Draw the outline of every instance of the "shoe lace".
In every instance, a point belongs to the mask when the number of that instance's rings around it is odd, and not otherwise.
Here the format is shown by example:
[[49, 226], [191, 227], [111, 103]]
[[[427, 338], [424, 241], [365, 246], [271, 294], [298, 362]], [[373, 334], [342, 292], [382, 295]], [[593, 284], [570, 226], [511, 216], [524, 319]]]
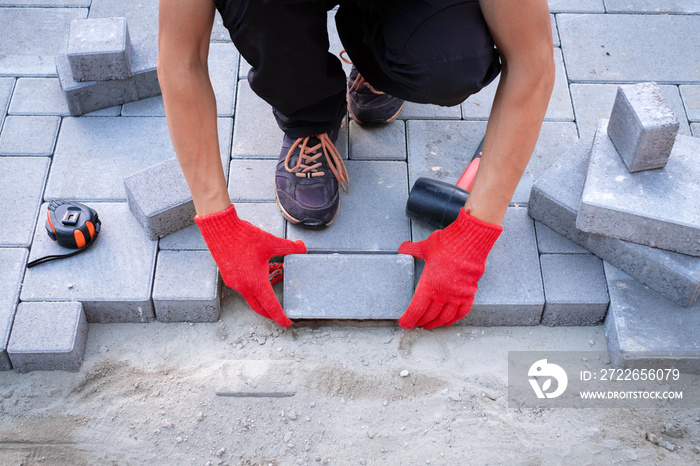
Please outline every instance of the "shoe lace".
[[[290, 173], [294, 173], [297, 177], [304, 178], [311, 178], [325, 176], [325, 173], [318, 169], [322, 166], [322, 162], [318, 160], [323, 155], [343, 191], [347, 193], [349, 189], [349, 181], [347, 171], [343, 161], [337, 149], [326, 133], [299, 138], [293, 143], [286, 156], [285, 161], [285, 169]], [[289, 166], [296, 148], [299, 148], [299, 157], [294, 167]], [[309, 140], [313, 137], [317, 138], [320, 142], [313, 146], [309, 146]]]
[[[361, 74], [358, 72], [357, 76], [349, 88], [349, 92], [355, 92], [359, 91], [362, 86], [366, 86], [371, 92], [377, 95], [382, 95], [386, 93], [377, 90], [363, 78]], [[348, 64], [352, 65], [352, 61], [348, 60], [350, 59], [343, 56], [347, 53], [344, 48], [339, 54], [341, 60]]]

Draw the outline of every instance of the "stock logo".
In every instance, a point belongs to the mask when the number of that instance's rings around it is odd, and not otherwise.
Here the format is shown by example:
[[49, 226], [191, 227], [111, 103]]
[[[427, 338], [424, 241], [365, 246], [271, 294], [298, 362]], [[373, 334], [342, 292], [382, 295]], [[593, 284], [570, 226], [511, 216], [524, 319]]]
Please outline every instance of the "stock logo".
[[[530, 368], [528, 372], [528, 380], [538, 398], [555, 398], [561, 395], [566, 389], [568, 382], [568, 378], [565, 371], [558, 365], [552, 363], [548, 363], [546, 359], [542, 359], [535, 362]], [[552, 388], [552, 380], [556, 380], [556, 389], [552, 391], [548, 391]], [[541, 378], [543, 381], [542, 385], [538, 384]]]

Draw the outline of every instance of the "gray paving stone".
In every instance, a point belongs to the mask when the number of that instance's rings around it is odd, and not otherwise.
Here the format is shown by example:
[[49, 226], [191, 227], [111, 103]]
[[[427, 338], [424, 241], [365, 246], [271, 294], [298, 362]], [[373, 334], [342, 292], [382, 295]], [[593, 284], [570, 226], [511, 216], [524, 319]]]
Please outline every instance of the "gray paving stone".
[[546, 226], [540, 222], [536, 221], [535, 224], [539, 254], [587, 254], [590, 252], [578, 245]]
[[700, 122], [700, 85], [680, 85], [680, 91], [683, 101], [688, 119], [692, 122]]
[[683, 306], [690, 306], [696, 301], [700, 292], [700, 262], [699, 258], [636, 244], [601, 235], [589, 234], [579, 231], [576, 227], [576, 217], [578, 212], [590, 154], [590, 139], [581, 139], [538, 179], [533, 188], [528, 206], [530, 215], [537, 220], [647, 285]]
[[14, 369], [20, 372], [59, 370], [77, 372], [82, 364], [87, 341], [88, 326], [81, 302], [37, 302], [35, 303], [20, 303], [17, 310], [7, 350]]
[[284, 299], [284, 311], [290, 319], [360, 319], [364, 320], [387, 319], [397, 319], [406, 311], [413, 295], [414, 271], [414, 261], [412, 257], [404, 255], [388, 254], [361, 255], [355, 254], [308, 254], [287, 256], [285, 260]]
[[46, 115], [69, 116], [69, 111], [65, 96], [60, 86], [58, 78], [21, 78], [17, 80], [8, 111], [9, 115]]
[[548, 0], [550, 11], [556, 13], [564, 12], [573, 13], [582, 13], [586, 12], [593, 13], [595, 12], [600, 13], [604, 13], [605, 9], [603, 4], [603, 0]]
[[161, 93], [157, 75], [157, 38], [154, 34], [146, 37], [134, 40], [131, 58], [131, 76], [125, 79], [105, 81], [98, 81], [78, 82], [73, 78], [67, 55], [60, 55], [55, 58], [57, 72], [62, 89], [66, 95], [66, 99], [71, 115], [77, 116], [97, 110], [152, 97]]
[[[573, 100], [577, 124], [581, 137], [591, 140], [601, 119], [609, 119], [618, 88], [618, 84], [571, 84], [571, 93]], [[659, 85], [662, 93], [674, 112], [679, 117], [680, 125], [678, 134], [690, 136], [690, 130], [685, 115], [685, 110], [677, 86], [671, 85]]]
[[700, 17], [692, 15], [578, 15], [559, 14], [556, 18], [570, 82], [629, 82], [654, 81], [658, 83], [691, 84], [698, 82], [697, 70], [683, 64], [700, 62], [700, 41], [687, 41], [687, 37], [694, 37], [700, 24]]
[[[44, 197], [45, 199], [106, 200], [126, 200], [123, 181], [129, 175], [175, 156], [170, 140], [165, 118], [129, 117], [95, 117], [93, 118], [64, 118], [59, 136]], [[219, 119], [220, 148], [222, 155], [228, 154], [230, 139], [230, 119]]]
[[[285, 221], [276, 205], [270, 202], [264, 203], [236, 203], [235, 207], [239, 217], [266, 231], [279, 237], [284, 237], [285, 233]], [[208, 250], [197, 225], [193, 225], [177, 232], [171, 234], [160, 239], [159, 244], [160, 250]]]
[[19, 6], [30, 7], [54, 8], [73, 7], [89, 7], [92, 0], [57, 0], [59, 1], [51, 0], [0, 0], [0, 6], [10, 6], [15, 7]]
[[[74, 257], [48, 262], [27, 270], [20, 297], [21, 301], [81, 301], [89, 323], [129, 322], [149, 322], [155, 318], [151, 294], [158, 241], [149, 240], [131, 213], [126, 203], [85, 203], [97, 211], [103, 226], [98, 238], [88, 250]], [[48, 237], [43, 222], [38, 222], [31, 250], [29, 261], [52, 254], [63, 254], [73, 251], [61, 247]], [[47, 204], [43, 204], [39, 218], [45, 218]]]
[[208, 251], [159, 251], [153, 290], [153, 300], [156, 317], [161, 322], [216, 322], [219, 318], [221, 310], [220, 306], [221, 282], [216, 264]]
[[700, 341], [697, 337], [697, 330], [700, 326], [700, 302], [689, 309], [683, 308], [665, 298], [606, 262], [605, 270], [610, 296], [610, 306], [605, 322], [605, 333], [608, 340], [608, 347], [613, 365], [620, 368], [665, 368], [674, 367], [683, 372], [700, 374]]
[[645, 170], [663, 168], [666, 164], [672, 149], [679, 126], [679, 120], [666, 101], [656, 83], [640, 83], [633, 85], [627, 85], [619, 87], [608, 125], [607, 133], [627, 168], [632, 173]]
[[606, 132], [607, 121], [602, 120], [594, 140], [589, 165], [576, 224], [578, 229], [586, 232], [606, 235], [650, 246], [700, 257], [700, 205], [696, 202], [700, 195], [700, 139], [682, 136], [677, 138], [667, 165], [661, 170], [650, 170], [629, 174]]
[[[473, 153], [485, 133], [485, 122], [409, 121], [407, 126], [408, 140], [409, 178], [412, 187], [417, 178], [422, 176], [435, 178], [451, 183], [455, 183], [466, 167]], [[532, 183], [556, 160], [557, 156], [578, 138], [574, 122], [544, 122], [542, 127], [538, 141], [529, 163], [512, 199], [515, 204], [527, 204]]]
[[605, 317], [608, 308], [609, 300], [602, 260], [591, 254], [542, 254], [540, 258], [545, 297], [545, 304], [541, 324], [551, 326], [572, 326], [597, 325], [601, 323]]
[[447, 107], [429, 104], [420, 104], [407, 101], [401, 113], [399, 114], [398, 119], [405, 120], [430, 120], [434, 119], [441, 120], [458, 120], [462, 118], [461, 110], [459, 105]]
[[338, 215], [332, 227], [321, 231], [307, 230], [288, 224], [287, 237], [293, 240], [303, 240], [309, 252], [345, 252], [349, 253], [384, 252], [396, 252], [401, 242], [410, 238], [409, 222], [404, 213], [408, 192], [406, 166], [403, 162], [366, 161], [350, 161], [346, 163], [350, 183], [350, 191], [346, 194], [341, 191], [340, 207]]
[[[569, 87], [561, 51], [560, 49], [554, 48], [555, 74], [555, 82], [552, 94], [544, 121], [574, 121], [574, 115]], [[500, 74], [491, 84], [478, 93], [469, 97], [466, 101], [461, 104], [464, 119], [488, 119], [490, 114], [492, 104], [500, 78]]]
[[25, 157], [0, 157], [0, 211], [10, 213], [7, 221], [0, 223], [0, 247], [29, 247], [31, 241], [41, 202], [50, 162], [49, 158]]
[[165, 117], [165, 110], [162, 95], [158, 95], [153, 97], [123, 104], [121, 108], [121, 115], [127, 117], [139, 116], [152, 117]]
[[607, 13], [666, 13], [685, 14], [700, 13], [700, 5], [697, 0], [679, 0], [660, 2], [653, 0], [605, 0], [605, 5]]
[[75, 19], [81, 19], [87, 16], [88, 10], [83, 8], [0, 8], [0, 22], [3, 26], [3, 33], [0, 37], [0, 76], [55, 76], [56, 72], [53, 56], [65, 53], [68, 40], [70, 22]]
[[50, 156], [53, 152], [61, 118], [53, 116], [15, 116], [13, 115], [6, 118], [0, 138], [0, 155], [43, 156]]
[[130, 64], [131, 44], [126, 20], [122, 17], [78, 20], [71, 21], [67, 50], [68, 58], [74, 79], [79, 82], [108, 80], [129, 78], [131, 74]]
[[700, 123], [693, 123], [691, 126], [692, 133], [694, 137], [700, 137]]
[[0, 130], [2, 129], [5, 117], [8, 109], [8, 105], [15, 85], [15, 78], [6, 78], [0, 77]]
[[556, 21], [555, 16], [554, 14], [550, 14], [550, 19], [552, 30], [553, 42], [553, 46], [556, 47], [560, 47], [560, 43], [557, 26], [556, 25]]
[[231, 42], [230, 34], [223, 24], [223, 20], [220, 14], [217, 9], [215, 14], [215, 18], [214, 23], [210, 40], [213, 42]]
[[0, 248], [0, 371], [10, 370], [12, 366], [7, 353], [7, 345], [18, 302], [28, 256], [28, 250], [21, 248]]
[[388, 125], [376, 127], [362, 127], [353, 121], [350, 121], [349, 148], [349, 158], [352, 160], [398, 160], [402, 161], [406, 160], [406, 142], [405, 125], [403, 121], [397, 120]]
[[466, 317], [459, 321], [460, 324], [479, 326], [508, 326], [537, 325], [540, 321], [545, 301], [534, 227], [533, 222], [527, 214], [527, 209], [512, 207], [507, 212], [503, 222], [503, 231], [487, 259], [485, 272], [479, 283], [472, 309]]
[[228, 190], [232, 202], [275, 202], [275, 172], [277, 160], [236, 159], [232, 159], [230, 163], [229, 180]]
[[125, 17], [128, 23], [130, 34], [132, 39], [136, 39], [154, 33], [158, 30], [158, 2], [154, 1], [130, 0], [92, 0], [90, 9], [89, 18]]

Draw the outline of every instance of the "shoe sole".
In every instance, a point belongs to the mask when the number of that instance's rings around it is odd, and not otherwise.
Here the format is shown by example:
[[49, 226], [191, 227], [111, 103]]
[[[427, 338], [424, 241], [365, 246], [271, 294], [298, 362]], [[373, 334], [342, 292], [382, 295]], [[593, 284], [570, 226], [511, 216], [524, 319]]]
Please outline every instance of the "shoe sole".
[[326, 228], [332, 225], [337, 217], [339, 211], [339, 207], [332, 219], [327, 223], [320, 221], [320, 224], [308, 224], [303, 220], [297, 219], [291, 216], [284, 208], [281, 204], [278, 196], [276, 186], [275, 187], [275, 195], [276, 203], [283, 217], [290, 222], [296, 225], [304, 227], [308, 229], [321, 230]]

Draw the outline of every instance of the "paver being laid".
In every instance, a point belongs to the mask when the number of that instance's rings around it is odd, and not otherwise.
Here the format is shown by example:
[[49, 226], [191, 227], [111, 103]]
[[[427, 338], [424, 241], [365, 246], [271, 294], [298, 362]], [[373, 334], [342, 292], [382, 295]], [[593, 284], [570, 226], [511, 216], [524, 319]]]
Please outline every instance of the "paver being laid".
[[7, 352], [7, 345], [18, 302], [28, 256], [28, 250], [23, 248], [0, 248], [0, 371], [10, 370], [12, 367]]
[[536, 221], [535, 224], [539, 254], [588, 254], [588, 251], [540, 222]]
[[406, 145], [405, 124], [402, 120], [397, 120], [388, 125], [377, 127], [361, 127], [355, 121], [350, 121], [349, 158], [352, 160], [406, 160]]
[[[285, 233], [285, 221], [275, 203], [269, 202], [265, 203], [236, 203], [235, 207], [239, 217], [266, 231], [279, 237], [284, 237]], [[160, 250], [208, 250], [197, 225], [193, 225], [184, 229], [161, 238], [159, 242], [159, 246]]]
[[[571, 84], [570, 88], [573, 101], [577, 124], [581, 137], [591, 140], [601, 119], [609, 119], [619, 86], [615, 84]], [[686, 117], [686, 110], [677, 85], [660, 85], [659, 87], [665, 99], [679, 119], [680, 124], [678, 134], [687, 136], [691, 134]]]
[[[148, 322], [155, 319], [151, 294], [158, 241], [149, 240], [130, 211], [126, 202], [118, 203], [85, 203], [96, 210], [102, 222], [102, 228], [97, 239], [87, 250], [75, 256], [41, 264], [27, 270], [21, 294], [21, 301], [81, 301], [87, 318], [92, 323], [131, 322]], [[73, 251], [59, 246], [47, 236], [44, 222], [38, 222], [31, 250], [30, 261], [49, 255], [69, 253]], [[39, 218], [46, 218], [46, 203], [41, 210]]]
[[690, 306], [696, 301], [700, 292], [700, 258], [649, 247], [605, 236], [585, 233], [576, 228], [576, 221], [588, 165], [591, 144], [590, 140], [581, 139], [538, 179], [533, 187], [528, 205], [529, 212], [532, 217], [630, 275], [683, 306]]
[[44, 302], [22, 303], [18, 306], [7, 350], [14, 369], [21, 372], [57, 370], [78, 371], [82, 363], [87, 341], [88, 326], [81, 302]]
[[67, 45], [71, 20], [87, 18], [88, 11], [86, 8], [0, 8], [0, 22], [3, 26], [3, 31], [0, 37], [0, 76], [53, 76], [56, 72], [53, 60], [54, 56], [65, 53]]
[[351, 254], [307, 254], [305, 255], [290, 255], [285, 257], [284, 306], [286, 315], [291, 319], [397, 319], [405, 312], [412, 297], [414, 289], [414, 259], [408, 255], [386, 254], [361, 255]]
[[153, 289], [153, 301], [157, 320], [164, 322], [214, 322], [219, 319], [220, 311], [221, 282], [216, 264], [208, 251], [159, 251]]
[[50, 156], [53, 152], [59, 128], [60, 118], [53, 116], [8, 116], [5, 121], [0, 138], [0, 156], [5, 155], [34, 156]]
[[602, 260], [591, 254], [542, 254], [540, 258], [545, 297], [545, 304], [541, 324], [551, 326], [569, 326], [598, 325], [603, 321], [608, 308], [609, 300]]
[[687, 37], [694, 37], [698, 28], [698, 17], [691, 15], [621, 15], [617, 14], [593, 15], [558, 14], [557, 23], [570, 82], [629, 82], [654, 81], [658, 83], [690, 84], [698, 82], [697, 69], [692, 66], [678, 66], [679, 63], [700, 63], [700, 41], [687, 41]]
[[683, 85], [679, 87], [685, 107], [688, 119], [693, 122], [697, 122], [700, 121], [700, 85]]
[[32, 237], [41, 202], [50, 160], [44, 157], [0, 157], [0, 211], [10, 213], [11, 221], [0, 222], [0, 247], [30, 247]]
[[404, 214], [408, 191], [408, 185], [405, 162], [367, 161], [348, 161], [346, 165], [350, 181], [349, 193], [340, 192], [340, 205], [339, 212], [331, 228], [319, 231], [304, 229], [288, 223], [287, 238], [304, 241], [308, 251], [319, 252], [395, 253], [402, 241], [410, 239], [409, 220]]
[[680, 307], [606, 262], [605, 269], [610, 297], [610, 306], [605, 322], [605, 329], [611, 361], [615, 367], [628, 368], [676, 368], [683, 372], [700, 374], [700, 341], [697, 337], [697, 330], [700, 326], [700, 302], [689, 309]]
[[132, 51], [127, 21], [122, 17], [75, 20], [71, 22], [67, 51], [68, 58], [74, 79], [79, 82], [90, 81], [98, 81], [118, 79], [126, 79], [131, 75], [130, 58]]
[[662, 169], [644, 171], [630, 175], [607, 134], [607, 122], [602, 120], [592, 146], [590, 161], [576, 224], [577, 228], [585, 232], [600, 234], [690, 255], [700, 256], [700, 205], [697, 201], [700, 197], [700, 139], [678, 135], [667, 165]]
[[633, 85], [628, 85], [619, 87], [608, 125], [607, 132], [609, 137], [628, 170], [632, 173], [645, 170], [663, 168], [667, 162], [679, 128], [679, 122], [678, 118], [665, 100], [661, 91], [656, 83], [640, 83]]
[[54, 77], [50, 78], [18, 78], [8, 110], [9, 115], [51, 115], [66, 116], [70, 115], [65, 96], [60, 86], [58, 78]]

